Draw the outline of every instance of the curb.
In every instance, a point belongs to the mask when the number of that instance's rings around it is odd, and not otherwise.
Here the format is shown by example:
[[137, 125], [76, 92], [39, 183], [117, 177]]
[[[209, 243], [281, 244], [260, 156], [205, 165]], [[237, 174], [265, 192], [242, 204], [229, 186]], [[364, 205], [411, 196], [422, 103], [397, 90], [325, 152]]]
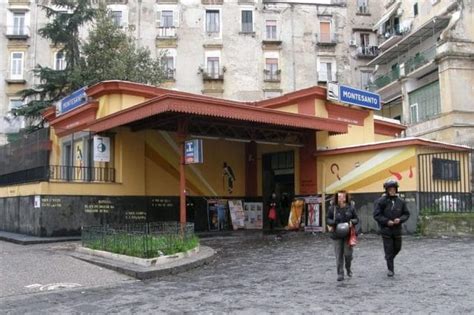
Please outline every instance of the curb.
[[73, 241], [81, 241], [81, 236], [71, 237], [42, 237], [30, 236], [21, 234], [6, 232], [0, 232], [0, 240], [16, 244], [23, 245], [45, 244], [48, 243], [66, 242]]
[[127, 275], [135, 278], [141, 280], [151, 279], [183, 272], [208, 264], [212, 261], [216, 251], [210, 247], [201, 245], [199, 253], [193, 257], [186, 257], [179, 261], [168, 264], [167, 265], [147, 267], [101, 257], [78, 253], [76, 252], [71, 254], [72, 257], [83, 261]]

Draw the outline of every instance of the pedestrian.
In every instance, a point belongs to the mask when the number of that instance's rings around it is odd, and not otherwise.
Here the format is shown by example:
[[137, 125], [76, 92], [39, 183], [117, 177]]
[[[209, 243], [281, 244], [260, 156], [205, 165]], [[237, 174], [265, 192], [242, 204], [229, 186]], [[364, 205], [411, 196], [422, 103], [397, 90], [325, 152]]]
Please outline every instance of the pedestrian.
[[341, 190], [334, 195], [332, 204], [329, 208], [326, 218], [327, 224], [332, 232], [331, 237], [333, 240], [336, 259], [337, 273], [337, 281], [341, 281], [344, 280], [344, 264], [345, 266], [348, 277], [352, 277], [353, 273], [352, 274], [351, 264], [353, 257], [353, 248], [349, 244], [348, 240], [350, 236], [349, 230], [352, 226], [357, 224], [359, 221], [354, 205], [351, 203], [349, 194], [345, 191]]
[[380, 198], [375, 201], [373, 217], [379, 225], [380, 231], [382, 237], [384, 250], [388, 270], [387, 277], [394, 277], [394, 259], [400, 251], [402, 246], [402, 224], [408, 220], [410, 214], [405, 201], [398, 196], [398, 189], [399, 185], [397, 181], [391, 179], [387, 181], [383, 185], [385, 192]]
[[277, 193], [273, 192], [270, 199], [268, 207], [268, 217], [270, 226], [270, 230], [273, 231], [274, 226], [276, 222], [277, 216], [277, 201], [276, 194]]

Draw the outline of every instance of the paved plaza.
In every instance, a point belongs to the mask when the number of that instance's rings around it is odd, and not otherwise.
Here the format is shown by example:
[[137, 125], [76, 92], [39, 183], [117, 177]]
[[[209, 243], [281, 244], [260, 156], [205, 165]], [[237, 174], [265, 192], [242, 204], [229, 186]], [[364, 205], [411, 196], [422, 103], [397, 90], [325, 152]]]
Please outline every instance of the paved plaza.
[[183, 273], [152, 280], [140, 281], [75, 259], [69, 256], [76, 243], [49, 244], [24, 246], [0, 242], [0, 308], [2, 313], [20, 314], [113, 313], [189, 313], [216, 314], [226, 313], [245, 314], [280, 313], [292, 314], [298, 313], [399, 313], [474, 314], [474, 239], [448, 238], [429, 239], [410, 236], [405, 237], [402, 251], [396, 261], [396, 277], [387, 279], [381, 241], [377, 235], [363, 235], [355, 249], [353, 267], [354, 277], [341, 282], [336, 281], [335, 259], [331, 241], [327, 236], [298, 233], [284, 234], [281, 240], [271, 235], [236, 233], [235, 236], [203, 239], [202, 243], [217, 250], [214, 261], [206, 266]]

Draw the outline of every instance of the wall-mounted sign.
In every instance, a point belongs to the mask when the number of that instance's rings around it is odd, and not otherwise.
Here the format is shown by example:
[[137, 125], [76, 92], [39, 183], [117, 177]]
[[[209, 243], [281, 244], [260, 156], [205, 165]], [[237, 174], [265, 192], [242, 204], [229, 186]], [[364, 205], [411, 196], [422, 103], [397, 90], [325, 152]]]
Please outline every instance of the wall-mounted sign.
[[339, 98], [340, 102], [358, 106], [375, 110], [381, 110], [381, 104], [380, 95], [378, 94], [363, 90], [353, 88], [348, 86], [340, 85], [339, 88]]
[[380, 95], [375, 93], [346, 86], [333, 83], [328, 83], [327, 88], [327, 99], [337, 101], [348, 104], [358, 106], [375, 110], [381, 110], [381, 102]]
[[194, 139], [185, 142], [185, 164], [188, 164], [203, 163], [203, 151], [202, 140], [200, 139]]
[[58, 101], [56, 105], [57, 113], [57, 115], [61, 115], [66, 113], [70, 111], [87, 103], [88, 98], [86, 92], [86, 87], [84, 87], [80, 89], [75, 91], [69, 95]]
[[110, 137], [94, 136], [93, 140], [94, 156], [94, 161], [99, 162], [110, 162]]

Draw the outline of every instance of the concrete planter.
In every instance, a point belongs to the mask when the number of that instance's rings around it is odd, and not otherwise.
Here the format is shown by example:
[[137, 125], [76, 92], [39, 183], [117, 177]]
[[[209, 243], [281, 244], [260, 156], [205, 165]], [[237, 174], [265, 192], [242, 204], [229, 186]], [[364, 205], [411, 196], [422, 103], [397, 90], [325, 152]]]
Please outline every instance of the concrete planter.
[[168, 255], [152, 258], [142, 258], [130, 256], [108, 252], [107, 251], [95, 250], [80, 246], [76, 248], [76, 251], [80, 253], [95, 256], [137, 265], [147, 267], [158, 266], [168, 264], [173, 262], [178, 261], [184, 258], [191, 257], [197, 254], [200, 249], [199, 245], [193, 249], [181, 253], [177, 253], [172, 255]]

